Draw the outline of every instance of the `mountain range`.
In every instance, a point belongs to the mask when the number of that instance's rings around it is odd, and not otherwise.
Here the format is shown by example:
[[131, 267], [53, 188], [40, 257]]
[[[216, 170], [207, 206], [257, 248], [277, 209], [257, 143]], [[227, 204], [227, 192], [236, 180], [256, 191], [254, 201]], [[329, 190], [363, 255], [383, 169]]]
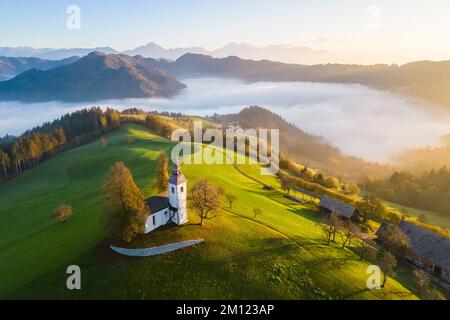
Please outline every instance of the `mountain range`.
[[80, 58], [78, 57], [71, 57], [60, 60], [46, 60], [38, 58], [26, 58], [4, 57], [0, 57], [0, 81], [6, 80], [15, 76], [23, 72], [34, 68], [42, 70], [46, 70], [54, 68], [63, 65], [69, 64], [74, 62]]
[[80, 57], [85, 56], [92, 52], [101, 52], [107, 54], [118, 53], [117, 51], [109, 47], [89, 48], [67, 48], [55, 49], [49, 48], [37, 49], [30, 47], [23, 46], [25, 47], [0, 47], [0, 56], [7, 57], [13, 57], [28, 58], [32, 57], [37, 58], [48, 60], [59, 60], [76, 56]]
[[[108, 54], [95, 52], [74, 62], [69, 59], [58, 62], [63, 65], [49, 70], [29, 70], [8, 81], [0, 82], [0, 100], [9, 100], [44, 101], [49, 100], [92, 101], [98, 99], [153, 97], [159, 96], [168, 97], [176, 93], [185, 86], [175, 78], [210, 77], [235, 78], [250, 81], [292, 81], [360, 84], [382, 90], [388, 90], [424, 99], [445, 106], [450, 106], [450, 70], [450, 61], [433, 62], [429, 61], [420, 61], [399, 66], [386, 64], [370, 65], [329, 64], [311, 65], [288, 64], [266, 60], [255, 61], [234, 56], [223, 58], [215, 58], [207, 55], [187, 53], [174, 61], [163, 59], [146, 58], [140, 55], [131, 57], [123, 54]], [[45, 67], [54, 62], [42, 62]]]
[[82, 101], [94, 101], [110, 99], [154, 97], [170, 97], [186, 86], [164, 71], [142, 63], [142, 59], [137, 59], [124, 55], [108, 55], [98, 52], [94, 52], [72, 63], [47, 70], [32, 69], [24, 72], [11, 80], [0, 82], [0, 100], [14, 100], [28, 102], [39, 102], [55, 100], [75, 102]]
[[311, 65], [288, 64], [264, 60], [258, 61], [242, 59], [235, 56], [220, 59], [205, 55], [193, 54], [186, 54], [173, 62], [157, 59], [146, 59], [148, 64], [165, 70], [178, 77], [222, 77], [237, 78], [249, 81], [293, 81], [359, 84], [382, 90], [388, 90], [430, 101], [436, 104], [450, 107], [450, 61], [421, 61], [409, 63], [401, 66], [384, 64], [372, 65], [329, 64]]
[[213, 57], [220, 58], [231, 56], [238, 56], [247, 59], [260, 60], [264, 59], [289, 63], [314, 64], [330, 62], [344, 62], [344, 56], [324, 50], [316, 50], [306, 46], [275, 45], [265, 46], [256, 46], [246, 43], [230, 43], [224, 46], [214, 50], [210, 50], [200, 47], [165, 48], [153, 42], [149, 43], [131, 50], [121, 51], [116, 50], [110, 47], [85, 48], [53, 49], [47, 48], [41, 49], [37, 49], [29, 47], [0, 47], [0, 56], [13, 57], [37, 57], [43, 59], [58, 60], [74, 56], [85, 56], [91, 52], [96, 51], [108, 54], [124, 54], [132, 56], [139, 55], [148, 58], [175, 60], [188, 53], [209, 55]]

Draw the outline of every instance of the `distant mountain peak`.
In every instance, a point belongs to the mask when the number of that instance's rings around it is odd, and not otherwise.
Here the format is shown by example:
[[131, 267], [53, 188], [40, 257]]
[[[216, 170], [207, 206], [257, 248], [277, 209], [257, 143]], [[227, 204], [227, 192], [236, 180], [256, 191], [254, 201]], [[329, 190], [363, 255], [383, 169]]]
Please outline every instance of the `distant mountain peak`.
[[90, 52], [87, 56], [88, 57], [103, 56], [106, 56], [107, 54], [100, 51], [94, 51]]

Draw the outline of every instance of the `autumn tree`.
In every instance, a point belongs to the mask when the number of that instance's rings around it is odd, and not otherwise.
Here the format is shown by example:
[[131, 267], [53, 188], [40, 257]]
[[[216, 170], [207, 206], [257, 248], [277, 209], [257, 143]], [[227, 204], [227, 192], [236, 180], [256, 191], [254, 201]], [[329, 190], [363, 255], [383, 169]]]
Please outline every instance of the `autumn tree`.
[[293, 187], [293, 183], [291, 179], [288, 175], [284, 174], [283, 173], [280, 177], [281, 189], [289, 194], [290, 194], [290, 192]]
[[358, 208], [363, 221], [363, 223], [367, 223], [367, 221], [371, 218], [383, 218], [387, 210], [383, 203], [376, 197], [372, 195], [365, 195], [362, 201], [358, 203]]
[[65, 204], [58, 206], [53, 212], [53, 217], [57, 220], [62, 222], [66, 222], [70, 216], [72, 216], [73, 211], [71, 206], [66, 204]]
[[192, 187], [190, 193], [190, 199], [192, 208], [195, 210], [200, 218], [200, 225], [203, 225], [203, 220], [207, 220], [215, 218], [220, 207], [221, 203], [220, 199], [221, 197], [221, 193], [219, 189], [210, 184], [210, 183], [206, 178], [195, 183]]
[[124, 163], [120, 162], [111, 167], [104, 181], [103, 187], [104, 205], [102, 220], [107, 235], [113, 238], [118, 238], [121, 240], [129, 242], [137, 235], [145, 233], [145, 222], [149, 214], [149, 210], [147, 206], [143, 195], [140, 189], [136, 186], [131, 173]]
[[386, 225], [384, 229], [381, 229], [378, 236], [383, 242], [386, 248], [391, 252], [397, 255], [404, 255], [406, 250], [410, 247], [410, 240], [402, 230], [397, 226], [390, 226]]
[[6, 179], [7, 177], [8, 179], [8, 168], [10, 164], [10, 159], [7, 153], [3, 152], [4, 151], [0, 149], [0, 167], [2, 170], [2, 172]]
[[347, 192], [351, 194], [358, 194], [360, 191], [360, 189], [357, 183], [351, 182], [352, 183], [348, 183], [345, 188], [346, 188]]
[[340, 227], [340, 222], [338, 217], [336, 213], [334, 212], [329, 213], [331, 214], [326, 214], [322, 216], [322, 229], [327, 240], [327, 245], [331, 245], [330, 244], [331, 241], [335, 241], [335, 237], [339, 227]]
[[19, 140], [15, 140], [17, 141], [13, 144], [11, 152], [12, 156], [12, 160], [14, 164], [15, 170], [16, 168], [16, 173], [17, 175], [21, 173], [22, 171], [21, 163], [23, 158], [23, 155], [22, 148], [21, 148]]
[[53, 133], [55, 138], [60, 146], [64, 145], [67, 143], [67, 139], [63, 128], [61, 127], [57, 128], [53, 131]]
[[40, 154], [40, 150], [38, 145], [31, 139], [27, 139], [26, 142], [26, 147], [27, 157], [30, 162], [30, 165], [33, 166], [37, 165], [37, 159], [39, 158]]
[[426, 272], [420, 269], [416, 269], [415, 271], [414, 269], [413, 275], [415, 282], [419, 288], [419, 294], [423, 299], [428, 300], [445, 300], [445, 296], [439, 291], [434, 288], [431, 283], [430, 279], [426, 273]]
[[381, 262], [380, 269], [382, 270], [383, 274], [383, 281], [381, 287], [384, 288], [388, 277], [392, 277], [394, 273], [395, 269], [397, 265], [397, 261], [394, 255], [389, 252], [385, 252], [383, 255]]
[[430, 281], [424, 270], [419, 269], [415, 269], [417, 270], [414, 270], [413, 274], [415, 282], [419, 288], [419, 295], [422, 297], [429, 286], [430, 285]]
[[419, 222], [424, 223], [428, 223], [428, 218], [426, 214], [422, 213], [421, 213], [417, 219]]
[[444, 294], [438, 290], [430, 286], [424, 292], [422, 296], [423, 299], [428, 300], [446, 300], [446, 298]]
[[145, 123], [148, 128], [155, 133], [160, 136], [165, 137], [170, 137], [172, 133], [173, 130], [169, 123], [166, 122], [161, 116], [155, 115], [151, 114], [153, 115], [150, 115], [146, 116]]
[[233, 204], [237, 199], [237, 197], [235, 195], [228, 193], [225, 196], [225, 197], [229, 205], [229, 208], [232, 209], [233, 205]]
[[167, 190], [168, 186], [169, 174], [168, 169], [169, 163], [169, 159], [165, 151], [161, 150], [160, 153], [159, 163], [158, 163], [156, 171], [156, 180], [154, 184], [154, 187], [160, 192]]
[[120, 125], [120, 113], [116, 110], [109, 108], [107, 108], [106, 112], [105, 112], [108, 123], [111, 126], [117, 126], [119, 123]]
[[360, 233], [360, 229], [355, 224], [350, 221], [345, 222], [347, 223], [341, 224], [341, 225], [339, 229], [342, 241], [342, 248], [345, 248], [346, 245], [351, 245], [351, 240], [355, 237]]

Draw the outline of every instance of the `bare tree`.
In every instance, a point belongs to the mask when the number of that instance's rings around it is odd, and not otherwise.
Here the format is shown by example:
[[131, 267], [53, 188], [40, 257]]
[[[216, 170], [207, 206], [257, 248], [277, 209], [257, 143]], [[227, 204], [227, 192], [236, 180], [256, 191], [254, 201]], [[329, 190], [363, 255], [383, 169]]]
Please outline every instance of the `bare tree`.
[[254, 208], [253, 210], [254, 214], [254, 218], [256, 219], [258, 215], [260, 215], [262, 212], [263, 211], [259, 208]]
[[353, 223], [349, 221], [343, 224], [342, 224], [340, 228], [339, 229], [342, 241], [342, 248], [345, 248], [346, 245], [351, 245], [351, 243], [352, 239], [360, 233], [360, 229]]
[[410, 247], [410, 240], [398, 226], [386, 226], [386, 228], [378, 235], [383, 242], [387, 249], [391, 252], [397, 255], [404, 255], [406, 250]]
[[331, 212], [330, 214], [327, 214], [322, 217], [322, 229], [324, 233], [327, 240], [327, 245], [330, 245], [330, 242], [335, 240], [336, 233], [340, 225], [340, 221], [335, 212]]
[[232, 209], [233, 205], [233, 204], [237, 199], [237, 197], [232, 194], [228, 193], [225, 196], [227, 201], [229, 205], [229, 208]]
[[382, 258], [380, 269], [382, 270], [383, 274], [383, 282], [381, 287], [384, 288], [387, 280], [388, 276], [392, 277], [393, 273], [394, 275], [395, 268], [397, 265], [397, 261], [394, 255], [389, 252], [385, 252]]
[[376, 248], [375, 248], [369, 243], [365, 240], [362, 241], [362, 245], [360, 248], [359, 252], [360, 260], [366, 259], [367, 260], [372, 260], [376, 258], [378, 252]]
[[190, 199], [192, 208], [195, 210], [200, 218], [200, 225], [203, 225], [203, 220], [208, 220], [213, 219], [217, 217], [217, 212], [220, 208], [221, 203], [220, 198], [222, 194], [220, 190], [212, 185], [211, 186], [210, 182], [206, 179], [199, 181], [192, 186], [190, 193]]

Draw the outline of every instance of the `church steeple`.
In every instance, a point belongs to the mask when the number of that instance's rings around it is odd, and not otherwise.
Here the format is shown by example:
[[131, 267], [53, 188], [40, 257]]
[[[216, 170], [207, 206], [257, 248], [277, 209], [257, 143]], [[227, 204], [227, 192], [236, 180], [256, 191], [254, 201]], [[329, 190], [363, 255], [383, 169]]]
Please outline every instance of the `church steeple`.
[[175, 163], [175, 164], [173, 168], [171, 177], [169, 179], [169, 184], [175, 185], [179, 185], [186, 182], [186, 179], [184, 175], [181, 171], [181, 169], [178, 163]]
[[168, 182], [169, 186], [169, 203], [174, 213], [173, 218], [172, 217], [173, 222], [179, 225], [183, 224], [187, 222], [187, 182], [185, 177], [178, 163], [175, 163], [173, 168], [171, 177], [170, 177]]

